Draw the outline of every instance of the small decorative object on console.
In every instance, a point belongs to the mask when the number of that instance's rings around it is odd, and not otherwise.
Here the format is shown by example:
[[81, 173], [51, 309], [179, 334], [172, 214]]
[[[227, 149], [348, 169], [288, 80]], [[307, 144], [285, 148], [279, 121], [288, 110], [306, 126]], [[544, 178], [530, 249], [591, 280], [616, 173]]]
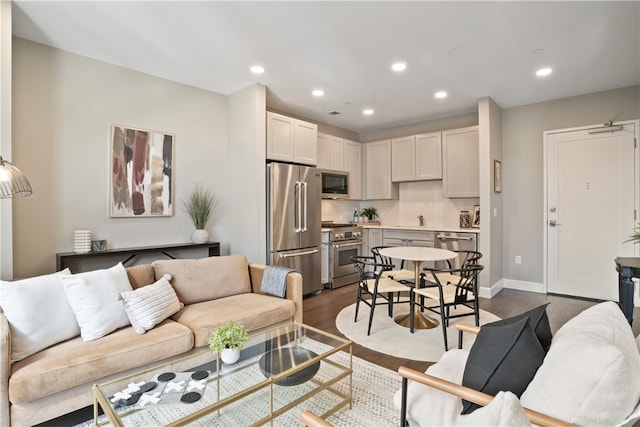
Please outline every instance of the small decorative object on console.
[[216, 197], [214, 192], [200, 183], [195, 183], [188, 195], [182, 200], [185, 210], [191, 219], [196, 229], [192, 235], [192, 243], [208, 243], [209, 237], [206, 227], [215, 209], [216, 203]]
[[460, 212], [459, 220], [459, 224], [460, 228], [470, 228], [471, 226], [471, 217], [468, 210], [464, 210]]

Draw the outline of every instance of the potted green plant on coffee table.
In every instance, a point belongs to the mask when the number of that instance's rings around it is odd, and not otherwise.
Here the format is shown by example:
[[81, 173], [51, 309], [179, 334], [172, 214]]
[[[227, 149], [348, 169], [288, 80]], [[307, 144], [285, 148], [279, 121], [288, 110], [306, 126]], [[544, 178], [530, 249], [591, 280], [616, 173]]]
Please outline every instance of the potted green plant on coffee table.
[[230, 321], [214, 330], [208, 339], [208, 343], [211, 350], [219, 354], [223, 362], [230, 364], [234, 363], [239, 359], [241, 350], [249, 339], [249, 335], [244, 327], [233, 321]]

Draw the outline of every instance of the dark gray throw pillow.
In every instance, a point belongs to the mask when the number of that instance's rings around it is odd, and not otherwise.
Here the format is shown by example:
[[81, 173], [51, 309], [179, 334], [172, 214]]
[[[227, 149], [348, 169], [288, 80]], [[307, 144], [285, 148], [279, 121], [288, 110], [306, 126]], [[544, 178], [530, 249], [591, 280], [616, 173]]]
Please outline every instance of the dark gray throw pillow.
[[[483, 325], [475, 341], [470, 350], [463, 376], [462, 385], [494, 396], [500, 391], [510, 391], [520, 397], [534, 376], [545, 356], [545, 352], [534, 332], [529, 318], [526, 317], [516, 322], [500, 325], [491, 324]], [[463, 399], [463, 409], [461, 414], [469, 414], [481, 406]]]
[[490, 323], [492, 325], [502, 325], [511, 324], [519, 321], [524, 318], [529, 318], [533, 329], [541, 344], [546, 354], [549, 349], [552, 339], [552, 335], [546, 309], [549, 303], [547, 303], [542, 305], [516, 316]]

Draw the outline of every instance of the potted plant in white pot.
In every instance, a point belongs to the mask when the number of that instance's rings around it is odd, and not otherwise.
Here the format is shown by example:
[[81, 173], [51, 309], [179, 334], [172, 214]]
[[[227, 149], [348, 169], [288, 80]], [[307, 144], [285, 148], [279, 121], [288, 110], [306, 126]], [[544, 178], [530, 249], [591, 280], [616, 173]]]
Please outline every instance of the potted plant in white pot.
[[219, 354], [222, 361], [228, 364], [234, 363], [239, 359], [241, 350], [249, 339], [246, 329], [242, 326], [233, 321], [230, 321], [214, 330], [208, 339], [208, 343], [211, 350]]
[[374, 207], [368, 207], [363, 209], [362, 210], [360, 214], [360, 215], [368, 220], [369, 222], [374, 220], [378, 217], [378, 213], [376, 208]]
[[191, 219], [196, 229], [192, 235], [192, 243], [207, 243], [209, 240], [209, 235], [206, 227], [215, 209], [216, 203], [216, 197], [214, 192], [209, 188], [200, 183], [196, 183], [184, 199], [183, 203], [185, 210]]

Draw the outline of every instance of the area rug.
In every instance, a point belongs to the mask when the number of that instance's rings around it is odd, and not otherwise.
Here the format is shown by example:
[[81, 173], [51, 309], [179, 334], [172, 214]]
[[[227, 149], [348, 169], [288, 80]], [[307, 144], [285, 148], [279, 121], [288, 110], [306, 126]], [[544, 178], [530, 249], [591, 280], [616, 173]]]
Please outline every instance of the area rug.
[[[413, 333], [406, 327], [396, 324], [393, 319], [387, 316], [387, 306], [378, 306], [375, 312], [370, 335], [367, 336], [368, 321], [370, 310], [366, 304], [360, 304], [357, 322], [354, 322], [355, 308], [355, 303], [341, 310], [336, 319], [336, 325], [339, 331], [352, 341], [375, 351], [397, 357], [420, 361], [437, 362], [445, 351], [442, 328], [439, 324], [436, 328], [417, 330]], [[458, 348], [458, 332], [455, 326], [456, 321], [474, 325], [473, 315], [460, 318], [452, 320], [447, 330], [449, 349]], [[480, 325], [501, 319], [485, 310], [480, 310]], [[409, 313], [409, 304], [394, 304], [394, 317]], [[465, 333], [463, 339], [463, 348], [469, 349], [476, 338], [473, 334]], [[426, 311], [430, 318], [440, 320], [439, 315]], [[464, 307], [456, 310], [452, 309], [452, 314], [465, 309]]]
[[[393, 404], [393, 396], [401, 386], [401, 379], [397, 373], [353, 356], [353, 409], [346, 407], [326, 419], [334, 426], [395, 426], [399, 424], [400, 414]], [[232, 405], [218, 414], [211, 415], [188, 425], [193, 426], [248, 426], [255, 417], [257, 412], [268, 404], [268, 388], [266, 393], [259, 393]], [[323, 408], [329, 405], [334, 397], [331, 393], [324, 391], [314, 397], [312, 401], [304, 402], [273, 421], [275, 426], [301, 426], [300, 417], [303, 410], [307, 409], [320, 414]], [[164, 425], [162, 412], [171, 412], [171, 416], [186, 410], [184, 405], [167, 405], [153, 417], [145, 417], [144, 410], [138, 413], [124, 424], [143, 427]], [[287, 393], [298, 393], [297, 388], [308, 386], [307, 383], [294, 387], [274, 386], [285, 401]], [[349, 354], [345, 352], [339, 352], [329, 357], [334, 361], [343, 364], [348, 364]], [[305, 347], [317, 352], [323, 350], [327, 346], [308, 338]], [[347, 378], [340, 381], [335, 388], [344, 393], [348, 393], [350, 383]], [[322, 378], [323, 371], [329, 364], [323, 363], [316, 377]], [[93, 425], [93, 421], [89, 420], [75, 427], [89, 427]], [[242, 388], [241, 378], [235, 386]], [[99, 422], [104, 421], [105, 417], [101, 416]]]

